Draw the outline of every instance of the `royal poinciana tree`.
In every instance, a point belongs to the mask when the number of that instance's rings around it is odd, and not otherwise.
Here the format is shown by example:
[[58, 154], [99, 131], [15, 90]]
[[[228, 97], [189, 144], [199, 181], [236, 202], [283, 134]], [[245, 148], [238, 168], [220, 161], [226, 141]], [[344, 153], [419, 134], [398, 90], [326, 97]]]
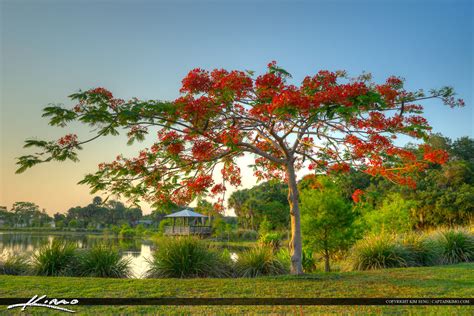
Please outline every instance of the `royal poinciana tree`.
[[[373, 83], [368, 74], [349, 79], [344, 72], [319, 71], [316, 75], [306, 77], [299, 86], [289, 84], [291, 75], [272, 62], [265, 74], [257, 77], [250, 71], [231, 71], [216, 69], [211, 72], [201, 69], [193, 69], [182, 81], [181, 96], [174, 101], [142, 100], [135, 98], [128, 100], [116, 99], [112, 93], [102, 87], [71, 94], [70, 99], [76, 103], [71, 108], [55, 105], [45, 107], [43, 116], [50, 118], [50, 125], [63, 127], [72, 122], [79, 122], [93, 127], [97, 134], [89, 139], [81, 140], [73, 133], [54, 141], [27, 140], [25, 147], [39, 147], [41, 152], [18, 157], [19, 173], [38, 163], [51, 161], [78, 160], [77, 152], [87, 143], [108, 135], [117, 135], [125, 129], [130, 143], [144, 140], [148, 134], [153, 140], [151, 146], [142, 150], [136, 158], [127, 158], [119, 155], [114, 162], [100, 164], [97, 172], [85, 176], [81, 183], [89, 185], [93, 192], [104, 191], [126, 197], [135, 202], [142, 200], [158, 205], [172, 202], [179, 205], [189, 203], [199, 196], [208, 195], [217, 197], [216, 209], [223, 209], [223, 195], [228, 185], [237, 186], [241, 185], [241, 174], [236, 159], [246, 154], [255, 155], [254, 174], [259, 180], [276, 178], [285, 181], [289, 188], [288, 200], [290, 205], [291, 233], [290, 248], [293, 274], [302, 274], [302, 252], [297, 171], [306, 168], [317, 173], [336, 173], [357, 169], [374, 176], [381, 176], [403, 185], [416, 186], [410, 174], [427, 168], [430, 163], [444, 163], [448, 157], [445, 152], [425, 146], [422, 160], [411, 152], [395, 145], [394, 141], [400, 133], [416, 138], [426, 137], [430, 130], [427, 120], [421, 116], [423, 109], [416, 101], [437, 97], [450, 106], [463, 105], [463, 101], [454, 99], [454, 91], [448, 87], [430, 91], [426, 96], [422, 91], [409, 92], [404, 89], [402, 79], [391, 77], [381, 84]], [[353, 197], [359, 200], [361, 192], [357, 191]]]

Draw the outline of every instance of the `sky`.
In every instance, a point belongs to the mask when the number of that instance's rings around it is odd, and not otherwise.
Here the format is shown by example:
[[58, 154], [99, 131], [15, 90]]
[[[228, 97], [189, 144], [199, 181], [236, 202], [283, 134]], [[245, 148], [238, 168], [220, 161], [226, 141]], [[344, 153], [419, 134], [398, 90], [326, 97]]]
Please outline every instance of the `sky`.
[[[86, 137], [89, 131], [79, 125], [64, 129], [49, 127], [46, 120], [41, 118], [42, 108], [51, 103], [70, 105], [66, 96], [76, 91], [100, 86], [108, 88], [118, 97], [125, 99], [132, 98], [169, 100], [178, 97], [181, 80], [192, 68], [251, 69], [258, 74], [264, 72], [267, 63], [273, 60], [291, 73], [295, 84], [321, 69], [336, 70], [342, 69], [355, 76], [364, 71], [371, 72], [376, 81], [384, 81], [390, 74], [405, 77], [407, 89], [429, 89], [451, 84], [466, 102], [466, 107], [452, 110], [435, 101], [425, 102], [426, 116], [435, 131], [450, 137], [473, 136], [473, 1], [230, 1], [100, 1], [0, 0], [1, 67], [0, 72], [0, 204], [9, 208], [16, 201], [33, 201], [50, 214], [67, 211], [70, 207], [88, 204], [92, 199], [88, 188], [77, 184], [85, 174], [95, 171], [98, 163], [113, 160], [118, 153], [133, 157], [139, 148], [148, 145], [126, 146], [123, 138], [106, 138], [85, 147], [78, 163], [66, 162], [40, 165], [20, 175], [15, 174], [15, 158], [28, 152], [22, 148], [24, 139], [33, 137], [55, 139], [71, 131]], [[246, 157], [242, 163], [244, 188], [256, 185], [255, 179], [245, 166], [252, 161]], [[144, 212], [149, 214], [150, 210], [145, 204]]]

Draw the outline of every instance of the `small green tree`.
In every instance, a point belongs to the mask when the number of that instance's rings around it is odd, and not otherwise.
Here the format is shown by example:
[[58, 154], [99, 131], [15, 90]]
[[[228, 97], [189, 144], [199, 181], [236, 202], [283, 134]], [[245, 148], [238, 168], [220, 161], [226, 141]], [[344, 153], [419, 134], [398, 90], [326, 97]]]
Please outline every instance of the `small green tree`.
[[327, 178], [323, 177], [311, 180], [319, 184], [301, 190], [302, 231], [304, 237], [303, 241], [306, 245], [323, 254], [325, 261], [325, 271], [330, 272], [330, 257], [337, 251], [345, 249], [351, 244], [355, 236], [354, 223], [356, 216], [352, 209], [351, 204], [347, 199], [343, 197], [337, 185]]
[[413, 216], [416, 214], [416, 201], [405, 199], [400, 193], [391, 193], [384, 197], [382, 207], [371, 210], [364, 214], [362, 220], [366, 224], [366, 229], [372, 233], [378, 234], [383, 233], [403, 233], [411, 231], [415, 224]]

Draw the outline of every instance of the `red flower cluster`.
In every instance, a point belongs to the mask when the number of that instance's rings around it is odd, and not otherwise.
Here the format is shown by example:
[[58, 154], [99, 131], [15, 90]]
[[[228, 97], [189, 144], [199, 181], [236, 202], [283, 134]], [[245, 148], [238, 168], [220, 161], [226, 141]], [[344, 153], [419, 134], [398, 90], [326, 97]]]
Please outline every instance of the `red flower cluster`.
[[365, 95], [368, 91], [367, 86], [362, 82], [351, 83], [338, 85], [329, 87], [314, 94], [312, 100], [315, 105], [326, 104], [341, 104], [345, 106], [352, 106], [353, 102], [351, 99], [360, 95]]
[[229, 182], [232, 186], [240, 186], [241, 184], [241, 179], [240, 168], [233, 164], [225, 164], [223, 168], [221, 169], [221, 173], [224, 180]]
[[197, 194], [204, 192], [205, 190], [213, 184], [213, 181], [212, 176], [208, 175], [200, 175], [192, 179], [183, 180], [182, 185], [186, 187], [189, 192]]
[[218, 184], [213, 187], [212, 186], [211, 192], [214, 196], [215, 195], [225, 192], [226, 190], [225, 186], [222, 184]]
[[352, 200], [353, 198], [354, 203], [359, 203], [361, 199], [361, 196], [365, 193], [362, 190], [358, 189], [357, 189], [353, 192], [352, 196]]
[[57, 142], [60, 146], [65, 146], [63, 147], [72, 146], [77, 145], [78, 139], [76, 134], [67, 134], [59, 139]]
[[257, 95], [262, 99], [270, 99], [274, 97], [283, 87], [283, 82], [282, 78], [278, 76], [273, 73], [267, 73], [256, 78], [255, 84]]
[[346, 163], [336, 163], [329, 167], [329, 172], [349, 172], [350, 170], [350, 166]]
[[434, 163], [439, 164], [444, 164], [448, 161], [449, 157], [448, 153], [446, 151], [438, 149], [434, 149], [429, 146], [424, 146], [424, 157], [423, 155], [424, 160]]
[[182, 87], [179, 91], [183, 93], [188, 92], [193, 94], [203, 92], [208, 92], [212, 85], [211, 79], [209, 75], [209, 72], [199, 68], [195, 68], [189, 72], [187, 76], [182, 80]]
[[195, 141], [191, 150], [194, 158], [201, 161], [208, 160], [211, 156], [212, 158], [213, 150], [213, 145], [211, 142], [200, 140], [196, 140], [198, 141]]
[[234, 128], [229, 128], [231, 129], [225, 130], [219, 135], [220, 142], [227, 145], [231, 145], [236, 144], [240, 141], [241, 137], [240, 132], [238, 129]]
[[112, 99], [113, 97], [112, 93], [108, 90], [104, 88], [100, 87], [94, 89], [92, 89], [87, 92], [90, 94], [100, 95], [108, 99]]
[[229, 74], [227, 71], [219, 70], [214, 70], [211, 75], [213, 77], [214, 81], [212, 88], [219, 91], [225, 90], [234, 92], [236, 98], [246, 97], [253, 87], [253, 81], [248, 75], [241, 71], [231, 71]]
[[310, 101], [307, 97], [303, 95], [293, 87], [289, 87], [289, 88], [283, 91], [278, 95], [274, 97], [272, 103], [267, 109], [272, 113], [277, 109], [288, 107], [286, 108], [298, 108], [304, 110], [309, 109], [310, 105]]

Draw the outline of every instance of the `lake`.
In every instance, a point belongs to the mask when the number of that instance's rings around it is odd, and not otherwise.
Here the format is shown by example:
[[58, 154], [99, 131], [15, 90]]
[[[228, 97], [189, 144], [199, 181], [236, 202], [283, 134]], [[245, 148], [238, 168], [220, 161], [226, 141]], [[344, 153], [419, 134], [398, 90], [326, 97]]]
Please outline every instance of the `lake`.
[[[142, 278], [148, 268], [147, 259], [151, 259], [155, 246], [152, 241], [143, 239], [118, 239], [115, 235], [61, 232], [56, 233], [46, 232], [18, 232], [0, 231], [0, 253], [5, 252], [16, 254], [24, 254], [29, 255], [33, 253], [42, 245], [46, 243], [50, 243], [55, 239], [59, 239], [69, 241], [75, 243], [78, 248], [85, 249], [92, 247], [95, 243], [106, 242], [115, 246], [121, 251], [123, 257], [129, 259], [132, 272], [135, 278]], [[219, 245], [220, 248], [227, 248], [229, 251], [233, 260], [236, 260], [238, 252], [242, 251], [246, 247]]]
[[112, 244], [121, 250], [123, 258], [129, 258], [132, 271], [136, 278], [141, 278], [148, 267], [146, 262], [147, 258], [151, 258], [154, 247], [154, 243], [148, 240], [132, 239], [120, 239], [114, 236], [100, 234], [66, 233], [60, 234], [36, 232], [0, 232], [0, 253], [6, 251], [15, 254], [31, 254], [43, 244], [52, 242], [55, 239], [67, 240], [76, 244], [78, 248], [86, 249], [99, 242], [106, 242]]

